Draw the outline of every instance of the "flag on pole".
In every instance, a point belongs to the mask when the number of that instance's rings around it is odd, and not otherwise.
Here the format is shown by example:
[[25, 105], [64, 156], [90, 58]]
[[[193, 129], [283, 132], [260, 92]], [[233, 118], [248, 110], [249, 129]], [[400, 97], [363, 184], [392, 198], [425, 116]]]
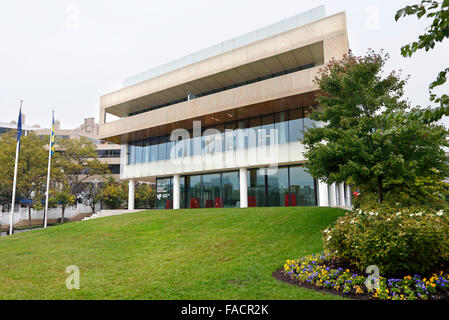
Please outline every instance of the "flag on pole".
[[21, 108], [20, 106], [19, 113], [17, 128], [17, 142], [19, 146], [19, 151], [20, 149], [20, 139], [22, 135], [22, 121]]
[[55, 134], [54, 119], [54, 115], [53, 113], [52, 124], [51, 138], [50, 142], [51, 158], [54, 155], [55, 151]]
[[17, 142], [16, 146], [15, 167], [14, 172], [13, 187], [12, 194], [11, 209], [10, 216], [9, 235], [13, 235], [13, 226], [14, 220], [13, 220], [15, 200], [16, 195], [17, 173], [18, 165], [18, 161], [20, 146], [20, 141], [22, 134], [22, 119], [21, 110], [23, 101], [21, 99], [19, 111], [19, 115], [17, 129]]
[[46, 195], [45, 205], [44, 220], [44, 228], [47, 228], [48, 212], [49, 191], [50, 183], [50, 182], [51, 160], [53, 155], [55, 152], [55, 136], [54, 117], [54, 110], [52, 113], [52, 127], [50, 135], [49, 155], [48, 166], [47, 178]]

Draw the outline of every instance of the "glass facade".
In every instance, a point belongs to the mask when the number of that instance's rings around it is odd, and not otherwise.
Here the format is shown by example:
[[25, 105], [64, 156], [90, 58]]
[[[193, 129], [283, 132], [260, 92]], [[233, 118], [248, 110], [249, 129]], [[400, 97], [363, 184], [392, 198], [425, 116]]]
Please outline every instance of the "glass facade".
[[228, 208], [240, 207], [240, 187], [239, 172], [226, 172], [222, 174], [223, 203], [223, 207]]
[[266, 198], [267, 200], [265, 177], [265, 169], [249, 169], [248, 172], [248, 207], [262, 207], [266, 206]]
[[[167, 160], [180, 157], [187, 157], [218, 153], [219, 152], [253, 148], [269, 145], [287, 143], [300, 141], [303, 137], [303, 130], [315, 126], [315, 122], [308, 118], [314, 107], [304, 107], [268, 115], [242, 120], [234, 121], [210, 127], [203, 128], [201, 137], [193, 137], [191, 130], [190, 135], [191, 138], [183, 141], [174, 142], [170, 140], [169, 136], [165, 136], [155, 137], [143, 140], [128, 143], [128, 165]], [[272, 128], [277, 130], [277, 137], [276, 141], [270, 136]], [[177, 146], [176, 151], [172, 153], [172, 149]], [[213, 132], [209, 129], [215, 129]]]
[[291, 205], [294, 206], [298, 205], [305, 206], [315, 206], [316, 204], [315, 181], [311, 175], [307, 173], [303, 167], [290, 167], [290, 197]]
[[[273, 174], [267, 174], [267, 169], [261, 168], [248, 170], [248, 207], [265, 207], [312, 206], [317, 205], [316, 186], [315, 180], [308, 174], [302, 166], [279, 167]], [[180, 177], [180, 208], [240, 208], [240, 190], [239, 171], [225, 172]], [[162, 178], [157, 180], [157, 208], [162, 209], [172, 208], [173, 178]]]
[[173, 207], [172, 198], [173, 192], [172, 188], [173, 184], [173, 178], [164, 178], [160, 179], [157, 179], [156, 190], [156, 208], [161, 209], [172, 209]]
[[277, 173], [271, 175], [267, 175], [267, 192], [268, 190], [267, 198], [269, 207], [274, 207], [289, 206], [289, 177], [288, 168], [284, 167], [285, 168], [278, 168]]
[[208, 174], [202, 176], [202, 192], [201, 203], [202, 201], [201, 208], [210, 208], [217, 207], [217, 208], [221, 207], [221, 176], [218, 172], [214, 174]]

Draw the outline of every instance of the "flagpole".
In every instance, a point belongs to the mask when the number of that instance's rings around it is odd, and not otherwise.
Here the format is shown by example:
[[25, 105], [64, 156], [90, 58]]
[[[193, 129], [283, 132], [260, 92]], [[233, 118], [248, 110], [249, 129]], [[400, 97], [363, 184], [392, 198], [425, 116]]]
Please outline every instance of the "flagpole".
[[[16, 150], [15, 162], [14, 177], [13, 184], [12, 199], [10, 217], [9, 235], [12, 235], [13, 231], [13, 219], [15, 202], [16, 188], [17, 177], [18, 163], [19, 149], [20, 143], [20, 139], [17, 139]], [[23, 100], [20, 101], [19, 117], [21, 117], [21, 111]], [[18, 120], [21, 121], [21, 119]]]
[[46, 195], [45, 205], [44, 218], [44, 228], [47, 228], [48, 212], [49, 193], [50, 177], [51, 162], [52, 154], [52, 138], [53, 130], [54, 122], [53, 124], [54, 116], [54, 109], [52, 112], [52, 123], [50, 131], [50, 135], [49, 152], [48, 169], [47, 176]]

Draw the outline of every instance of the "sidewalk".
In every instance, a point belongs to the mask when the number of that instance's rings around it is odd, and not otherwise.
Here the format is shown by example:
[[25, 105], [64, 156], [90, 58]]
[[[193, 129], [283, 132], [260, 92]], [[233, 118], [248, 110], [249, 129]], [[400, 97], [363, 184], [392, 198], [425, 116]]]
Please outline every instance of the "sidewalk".
[[123, 210], [103, 210], [97, 213], [83, 219], [80, 221], [86, 221], [88, 220], [102, 218], [111, 216], [120, 215], [131, 213], [135, 213], [139, 212], [146, 211], [146, 209], [136, 210], [132, 210], [130, 211], [125, 209]]

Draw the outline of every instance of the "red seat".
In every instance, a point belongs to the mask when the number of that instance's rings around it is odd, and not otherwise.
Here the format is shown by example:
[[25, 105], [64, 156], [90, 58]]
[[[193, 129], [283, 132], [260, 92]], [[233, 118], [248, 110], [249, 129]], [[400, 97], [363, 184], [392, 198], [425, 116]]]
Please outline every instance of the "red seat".
[[206, 208], [212, 208], [213, 206], [213, 200], [206, 200], [205, 207]]
[[190, 201], [190, 208], [200, 208], [199, 204], [199, 200], [196, 198], [192, 198]]
[[166, 209], [171, 209], [171, 201], [169, 200], [167, 200], [166, 205]]
[[297, 206], [297, 202], [296, 197], [294, 194], [291, 194], [291, 206]]
[[215, 208], [221, 208], [222, 206], [222, 202], [221, 198], [217, 198], [219, 197], [215, 198]]
[[287, 194], [285, 195], [285, 199], [284, 203], [285, 207], [289, 207], [289, 194]]
[[257, 207], [256, 198], [255, 196], [248, 196], [248, 207]]

